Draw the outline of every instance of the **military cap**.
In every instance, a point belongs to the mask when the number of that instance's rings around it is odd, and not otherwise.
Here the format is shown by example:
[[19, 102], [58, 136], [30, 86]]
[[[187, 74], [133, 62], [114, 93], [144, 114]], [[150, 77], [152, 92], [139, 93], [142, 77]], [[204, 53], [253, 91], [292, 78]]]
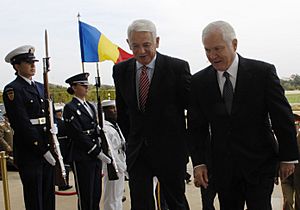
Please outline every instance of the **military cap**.
[[71, 85], [74, 84], [89, 85], [88, 79], [89, 73], [81, 73], [79, 74], [78, 74], [67, 79], [65, 82]]
[[115, 100], [103, 100], [101, 103], [102, 107], [115, 106]]
[[20, 47], [19, 47], [13, 50], [9, 53], [6, 55], [5, 60], [7, 63], [11, 63], [12, 65], [22, 62], [20, 61], [36, 62], [38, 61], [34, 55], [35, 49], [33, 46], [29, 45], [25, 45]]

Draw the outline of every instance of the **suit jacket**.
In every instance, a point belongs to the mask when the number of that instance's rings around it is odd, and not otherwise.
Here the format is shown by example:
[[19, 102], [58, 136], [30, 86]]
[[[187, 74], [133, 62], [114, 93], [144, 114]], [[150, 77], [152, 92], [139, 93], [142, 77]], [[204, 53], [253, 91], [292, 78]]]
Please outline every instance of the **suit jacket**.
[[65, 105], [63, 113], [63, 117], [64, 117], [67, 134], [67, 136], [71, 138], [71, 149], [70, 153], [71, 161], [92, 160], [96, 160], [98, 155], [100, 152], [100, 143], [98, 139], [97, 130], [97, 121], [96, 112], [94, 107], [91, 103], [87, 102], [93, 111], [93, 116], [90, 115], [86, 109], [80, 102], [77, 98], [73, 98], [72, 101]]
[[46, 131], [46, 124], [38, 125], [32, 125], [30, 119], [35, 119], [45, 117], [45, 105], [43, 84], [35, 82], [37, 89], [32, 86], [18, 75], [17, 78], [5, 87], [4, 90], [3, 98], [7, 114], [12, 127], [15, 131], [13, 139], [13, 148], [15, 161], [18, 165], [23, 164], [29, 164], [40, 163], [44, 159], [43, 154], [50, 149]]
[[179, 167], [186, 164], [187, 158], [186, 131], [185, 119], [184, 114], [184, 110], [187, 106], [188, 94], [190, 86], [190, 72], [188, 62], [157, 53], [155, 67], [149, 90], [148, 96], [145, 107], [146, 111], [143, 114], [139, 109], [136, 91], [136, 64], [136, 60], [133, 58], [115, 65], [113, 69], [113, 74], [116, 90], [116, 104], [118, 112], [118, 122], [127, 142], [127, 166], [129, 171], [138, 156], [143, 143], [154, 153], [148, 160], [158, 166], [168, 164], [178, 164]]
[[211, 65], [192, 76], [190, 106], [188, 110], [188, 123], [191, 140], [190, 145], [192, 156], [193, 165], [206, 164], [204, 155], [206, 138], [211, 138], [212, 160], [212, 171], [213, 175], [216, 179], [216, 184], [220, 186], [230, 182], [233, 170], [240, 170], [249, 181], [257, 183], [260, 174], [269, 174], [270, 176], [275, 175], [276, 161], [290, 161], [298, 159], [297, 154], [296, 136], [291, 108], [285, 96], [274, 66], [270, 64], [259, 61], [247, 59], [239, 56], [239, 62], [235, 90], [233, 100], [231, 115], [227, 114], [218, 84], [216, 71]]

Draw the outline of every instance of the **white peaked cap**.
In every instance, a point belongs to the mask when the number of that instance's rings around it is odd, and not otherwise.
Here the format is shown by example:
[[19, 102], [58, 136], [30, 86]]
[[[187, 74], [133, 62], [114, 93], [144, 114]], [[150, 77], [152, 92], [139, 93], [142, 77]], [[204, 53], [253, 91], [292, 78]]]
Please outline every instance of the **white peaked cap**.
[[115, 100], [103, 100], [101, 103], [102, 107], [113, 106], [115, 106]]
[[20, 59], [27, 58], [31, 59], [32, 60], [37, 61], [34, 56], [35, 48], [33, 46], [29, 45], [26, 45], [19, 47], [15, 49], [8, 53], [6, 57], [5, 56], [5, 60], [7, 63], [11, 63], [14, 62], [15, 57], [17, 59], [18, 57], [16, 56], [21, 56]]

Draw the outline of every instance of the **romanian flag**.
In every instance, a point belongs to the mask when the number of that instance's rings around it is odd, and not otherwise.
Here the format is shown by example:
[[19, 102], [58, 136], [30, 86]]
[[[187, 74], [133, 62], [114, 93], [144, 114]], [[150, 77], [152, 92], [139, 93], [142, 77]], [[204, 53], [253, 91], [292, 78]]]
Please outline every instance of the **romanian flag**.
[[83, 22], [79, 21], [79, 34], [80, 38], [81, 54], [82, 62], [99, 62], [107, 60], [111, 60], [115, 63], [117, 63], [130, 58], [134, 56], [133, 55], [128, 53], [110, 41], [107, 37], [94, 27]]

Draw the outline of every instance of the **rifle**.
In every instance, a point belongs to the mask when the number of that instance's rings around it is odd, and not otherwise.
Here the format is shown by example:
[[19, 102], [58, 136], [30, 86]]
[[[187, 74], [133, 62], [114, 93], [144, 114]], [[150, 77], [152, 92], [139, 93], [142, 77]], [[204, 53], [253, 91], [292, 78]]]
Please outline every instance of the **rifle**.
[[99, 134], [101, 141], [101, 147], [103, 151], [103, 153], [111, 159], [111, 163], [107, 164], [107, 168], [108, 178], [110, 180], [117, 180], [119, 179], [118, 175], [118, 171], [114, 156], [112, 152], [110, 152], [110, 148], [111, 148], [109, 141], [107, 141], [105, 134], [103, 130], [103, 118], [101, 102], [99, 91], [101, 85], [100, 80], [98, 65], [97, 66], [97, 70], [96, 85], [95, 83], [96, 89], [97, 104], [97, 108], [99, 127]]
[[[45, 53], [46, 57], [44, 58], [43, 59], [43, 69], [44, 89], [44, 93], [46, 101], [47, 101], [46, 106], [46, 119], [47, 127], [53, 129], [55, 125], [54, 124], [53, 102], [50, 96], [48, 78], [48, 72], [50, 71], [49, 67], [50, 67], [49, 61], [50, 57], [48, 55], [48, 39], [47, 30], [45, 30]], [[66, 171], [60, 149], [58, 140], [56, 135], [51, 133], [50, 129], [46, 129], [48, 130], [48, 135], [50, 140], [51, 148], [51, 152], [56, 160], [55, 171], [56, 169], [56, 180], [59, 184], [60, 185], [65, 185], [67, 184], [66, 177]]]

